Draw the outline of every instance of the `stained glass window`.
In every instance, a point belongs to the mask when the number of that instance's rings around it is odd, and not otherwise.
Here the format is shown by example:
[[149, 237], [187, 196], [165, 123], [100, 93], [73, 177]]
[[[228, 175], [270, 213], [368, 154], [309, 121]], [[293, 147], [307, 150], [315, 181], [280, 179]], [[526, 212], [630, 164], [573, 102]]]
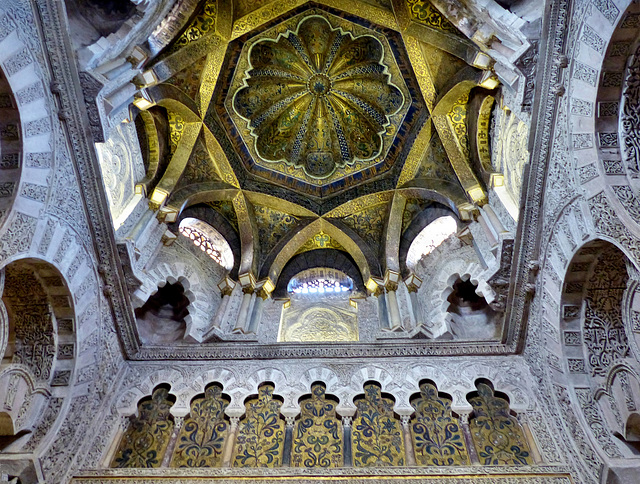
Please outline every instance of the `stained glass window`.
[[408, 268], [413, 270], [422, 257], [432, 252], [448, 238], [457, 232], [457, 221], [451, 216], [444, 216], [435, 220], [428, 225], [416, 236], [411, 245], [407, 254], [406, 263]]
[[227, 270], [232, 270], [234, 261], [233, 254], [227, 241], [219, 232], [209, 225], [195, 218], [186, 218], [181, 221], [179, 228], [179, 232], [184, 236], [190, 239], [195, 246], [198, 247], [216, 262]]

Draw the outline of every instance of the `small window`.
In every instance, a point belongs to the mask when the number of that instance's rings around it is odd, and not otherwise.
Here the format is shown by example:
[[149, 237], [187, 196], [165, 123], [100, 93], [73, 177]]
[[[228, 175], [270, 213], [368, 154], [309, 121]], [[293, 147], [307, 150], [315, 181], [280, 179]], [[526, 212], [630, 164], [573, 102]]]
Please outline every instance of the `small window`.
[[209, 225], [195, 218], [184, 218], [179, 225], [179, 232], [184, 236], [190, 239], [196, 247], [207, 253], [212, 259], [227, 270], [232, 270], [234, 261], [233, 254], [227, 241], [219, 232]]
[[353, 291], [353, 280], [348, 276], [340, 271], [329, 268], [313, 268], [301, 272], [292, 278], [288, 285], [288, 292], [295, 294], [326, 294], [347, 293]]
[[411, 245], [407, 254], [406, 264], [408, 268], [412, 270], [424, 256], [432, 252], [448, 238], [457, 232], [457, 221], [451, 216], [444, 216], [435, 220], [428, 225], [416, 236]]

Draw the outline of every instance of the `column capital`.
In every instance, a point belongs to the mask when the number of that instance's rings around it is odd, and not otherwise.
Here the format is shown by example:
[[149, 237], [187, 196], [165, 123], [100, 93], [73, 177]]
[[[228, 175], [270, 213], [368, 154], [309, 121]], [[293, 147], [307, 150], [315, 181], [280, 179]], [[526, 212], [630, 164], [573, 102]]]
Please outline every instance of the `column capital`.
[[460, 412], [459, 415], [458, 420], [460, 424], [467, 425], [469, 422], [470, 412]]
[[245, 287], [250, 287], [253, 289], [256, 285], [256, 281], [255, 277], [251, 272], [247, 272], [239, 275], [239, 281], [244, 290]]
[[264, 300], [268, 299], [275, 288], [275, 286], [271, 280], [268, 276], [267, 278], [261, 280], [256, 283], [255, 288], [257, 296]]
[[181, 429], [184, 423], [184, 417], [174, 417], [174, 423], [175, 429]]
[[229, 296], [231, 295], [233, 291], [237, 284], [229, 276], [225, 276], [217, 285], [220, 290], [222, 297]]
[[131, 417], [127, 416], [121, 415], [119, 419], [119, 425], [121, 430], [125, 432], [127, 431], [130, 425], [131, 421]]
[[420, 288], [422, 283], [422, 279], [412, 272], [408, 277], [404, 279], [404, 282], [407, 288], [410, 293], [417, 293], [419, 288]]
[[375, 277], [370, 277], [366, 283], [366, 287], [373, 296], [377, 297], [385, 293], [385, 285], [383, 279]]
[[387, 269], [384, 276], [383, 284], [388, 291], [396, 291], [398, 287], [398, 284], [401, 279], [400, 273], [399, 272]]

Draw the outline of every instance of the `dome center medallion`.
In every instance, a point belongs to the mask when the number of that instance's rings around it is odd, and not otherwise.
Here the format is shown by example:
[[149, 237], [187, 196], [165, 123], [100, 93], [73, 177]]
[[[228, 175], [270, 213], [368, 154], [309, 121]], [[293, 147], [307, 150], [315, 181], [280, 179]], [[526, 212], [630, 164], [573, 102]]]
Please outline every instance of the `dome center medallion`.
[[309, 79], [308, 84], [308, 88], [311, 94], [318, 96], [323, 96], [329, 93], [332, 86], [330, 78], [327, 75], [320, 73], [312, 75]]

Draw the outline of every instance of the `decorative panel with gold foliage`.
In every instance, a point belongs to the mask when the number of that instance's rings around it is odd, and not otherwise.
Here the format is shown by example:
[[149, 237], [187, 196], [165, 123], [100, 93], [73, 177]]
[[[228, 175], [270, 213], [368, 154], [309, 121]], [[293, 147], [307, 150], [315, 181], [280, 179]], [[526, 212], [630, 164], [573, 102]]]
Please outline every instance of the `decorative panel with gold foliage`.
[[[325, 297], [321, 302], [310, 305], [305, 305], [300, 301], [294, 299], [291, 306], [283, 310], [279, 342], [300, 342], [323, 341], [331, 342], [348, 341], [358, 341], [359, 337], [358, 333], [357, 316], [354, 310], [348, 306], [348, 297], [343, 295], [340, 300], [330, 305], [329, 297]], [[344, 309], [335, 305], [343, 303]]]
[[425, 466], [436, 465], [440, 466], [447, 465], [469, 465], [469, 459], [463, 433], [456, 419], [452, 416], [451, 405], [451, 399], [439, 394], [435, 385], [423, 382], [420, 386], [420, 396], [411, 400], [411, 405], [416, 409], [415, 418], [411, 425], [411, 432], [416, 460], [419, 465]]
[[281, 402], [273, 398], [274, 386], [270, 384], [263, 384], [258, 389], [258, 397], [245, 401], [246, 415], [240, 423], [233, 453], [232, 461], [234, 467], [278, 467], [282, 465], [282, 461], [284, 446], [285, 424], [280, 415]]
[[343, 461], [342, 426], [336, 415], [336, 402], [328, 399], [325, 394], [325, 385], [316, 382], [311, 389], [311, 395], [307, 398], [300, 402], [301, 408], [301, 414], [294, 427], [292, 448], [291, 463], [292, 467], [342, 467]]
[[462, 36], [455, 26], [450, 22], [427, 0], [406, 0], [412, 19], [431, 28], [452, 34]]
[[225, 418], [224, 412], [230, 400], [222, 395], [222, 387], [216, 384], [206, 387], [204, 396], [196, 398], [191, 402], [191, 410], [180, 431], [171, 462], [171, 467], [219, 467], [222, 463], [224, 445], [228, 434], [228, 424]]
[[170, 410], [174, 402], [167, 388], [159, 387], [153, 392], [151, 397], [141, 401], [138, 406], [139, 416], [131, 418], [130, 426], [124, 435], [112, 462], [112, 467], [129, 468], [139, 468], [160, 467], [174, 428], [174, 423], [170, 414]]
[[318, 234], [315, 235], [302, 245], [296, 252], [296, 254], [318, 249], [325, 249], [332, 248], [338, 250], [342, 250], [346, 252], [344, 248], [336, 239], [325, 233], [321, 230]]
[[477, 383], [477, 395], [468, 399], [474, 409], [472, 418], [469, 425], [473, 441], [481, 464], [486, 465], [532, 465], [533, 461], [523, 431], [515, 417], [510, 415], [508, 400], [496, 396], [490, 385], [483, 383]]
[[393, 409], [394, 403], [392, 399], [384, 397], [381, 392], [381, 387], [375, 383], [369, 383], [364, 386], [364, 395], [356, 400], [357, 412], [352, 428], [352, 453], [354, 466], [368, 467], [385, 466], [401, 466], [405, 464], [405, 451], [401, 423], [395, 416]]

